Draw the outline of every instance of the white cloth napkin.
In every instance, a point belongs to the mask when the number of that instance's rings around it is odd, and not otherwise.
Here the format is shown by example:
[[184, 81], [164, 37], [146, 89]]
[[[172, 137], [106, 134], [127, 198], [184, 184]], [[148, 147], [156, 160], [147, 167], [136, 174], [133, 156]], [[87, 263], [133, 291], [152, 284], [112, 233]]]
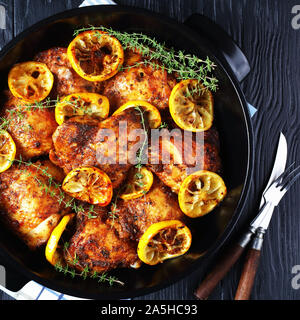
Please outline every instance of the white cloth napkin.
[[34, 281], [29, 281], [23, 288], [17, 292], [13, 292], [5, 288], [4, 286], [0, 285], [0, 290], [1, 290], [12, 297], [17, 300], [88, 300], [81, 298], [64, 294], [61, 293], [50, 289]]

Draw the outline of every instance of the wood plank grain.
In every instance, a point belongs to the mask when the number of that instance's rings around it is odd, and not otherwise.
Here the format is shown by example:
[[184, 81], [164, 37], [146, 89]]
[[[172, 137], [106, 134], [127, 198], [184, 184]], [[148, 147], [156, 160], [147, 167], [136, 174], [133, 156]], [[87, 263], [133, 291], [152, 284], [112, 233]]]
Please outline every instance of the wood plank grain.
[[[117, 0], [121, 4], [143, 8], [164, 14], [182, 22], [193, 13], [201, 13], [209, 17], [225, 29], [237, 42], [248, 58], [252, 69], [251, 73], [241, 85], [248, 101], [259, 108], [254, 120], [254, 134], [256, 142], [255, 169], [247, 207], [232, 236], [231, 241], [246, 223], [250, 221], [258, 208], [258, 198], [272, 168], [279, 131], [283, 130], [287, 138], [289, 146], [289, 162], [300, 162], [299, 137], [300, 139], [300, 98], [297, 87], [300, 82], [300, 60], [299, 55], [300, 31], [291, 28], [291, 8], [300, 1], [263, 0], [259, 1], [237, 0], [189, 0]], [[300, 290], [295, 290], [291, 287], [292, 267], [300, 262], [300, 234], [299, 230], [300, 218], [298, 211], [300, 204], [300, 182], [297, 182], [291, 189], [275, 210], [269, 229], [266, 234], [259, 267], [252, 293], [252, 299], [300, 299]], [[0, 0], [0, 6], [3, 2], [7, 7], [7, 28], [3, 33], [0, 29], [0, 47], [15, 35], [32, 24], [55, 13], [77, 6], [83, 0], [44, 0], [40, 1], [30, 0]], [[188, 277], [165, 289], [136, 299], [193, 299], [193, 292], [198, 283], [210, 269], [216, 259], [214, 255], [201, 266], [201, 270], [197, 270]], [[240, 275], [242, 263], [238, 263], [217, 287], [209, 299], [233, 299]]]
[[[248, 100], [260, 109], [254, 119], [254, 131], [256, 142], [255, 173], [250, 193], [248, 210], [244, 214], [245, 216], [237, 226], [237, 230], [250, 218], [249, 213], [257, 208], [259, 195], [271, 170], [279, 131], [284, 130], [291, 147], [289, 154], [290, 162], [299, 160], [299, 111], [299, 99], [295, 91], [290, 88], [291, 75], [294, 83], [298, 83], [299, 71], [299, 60], [296, 56], [296, 50], [299, 39], [299, 33], [291, 28], [290, 23], [291, 16], [290, 11], [295, 2], [271, 1], [250, 2], [246, 1], [234, 1], [212, 1], [204, 3], [201, 1], [193, 2], [183, 13], [178, 9], [182, 6], [170, 6], [173, 10], [170, 15], [177, 17], [179, 21], [183, 21], [183, 16], [188, 16], [192, 9], [213, 19], [227, 31], [237, 42], [248, 57], [252, 68], [252, 72], [242, 85], [243, 89]], [[275, 214], [266, 238], [260, 266], [252, 295], [252, 299], [299, 299], [300, 295], [299, 291], [293, 290], [290, 283], [292, 265], [299, 263], [299, 216], [294, 213], [299, 204], [295, 191], [290, 191], [275, 210]], [[225, 279], [210, 299], [233, 299], [241, 270], [240, 262]], [[184, 282], [150, 296], [156, 299], [164, 299], [167, 295], [166, 291], [178, 292]], [[202, 279], [200, 270], [198, 275], [190, 276], [182, 287], [187, 288], [197, 283], [197, 279]], [[277, 214], [284, 207], [285, 213], [284, 217]], [[138, 5], [136, 1], [130, 1], [130, 5]], [[293, 188], [299, 190], [299, 181]], [[149, 5], [145, 7], [150, 9]]]
[[1, 15], [3, 13], [2, 10], [5, 10], [5, 21], [1, 20], [1, 25], [5, 23], [5, 27], [4, 29], [0, 28], [0, 49], [2, 49], [5, 44], [9, 42], [12, 38], [14, 33], [14, 25], [12, 17], [13, 17], [13, 13], [14, 7], [12, 2], [8, 0], [0, 0], [1, 11]]
[[15, 9], [14, 14], [15, 27], [14, 31], [16, 35], [33, 24], [45, 18], [60, 12], [77, 7], [84, 1], [80, 0], [66, 0], [62, 1], [58, 0], [41, 0], [37, 1], [31, 0], [13, 0]]

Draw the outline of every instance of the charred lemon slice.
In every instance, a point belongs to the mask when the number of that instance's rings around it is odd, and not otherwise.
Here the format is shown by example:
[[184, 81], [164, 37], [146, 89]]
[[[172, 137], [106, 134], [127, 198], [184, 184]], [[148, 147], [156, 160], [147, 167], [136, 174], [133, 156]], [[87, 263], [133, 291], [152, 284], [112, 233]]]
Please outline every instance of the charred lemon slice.
[[70, 221], [74, 216], [74, 214], [68, 214], [63, 217], [59, 223], [53, 230], [48, 240], [45, 250], [45, 255], [47, 260], [53, 265], [54, 265], [58, 262], [60, 257], [57, 251], [58, 243], [60, 239], [62, 234], [66, 228], [66, 227]]
[[155, 107], [149, 103], [145, 101], [141, 101], [135, 100], [137, 101], [130, 101], [126, 103], [116, 110], [114, 113], [115, 114], [119, 113], [129, 108], [139, 108], [147, 118], [149, 123], [149, 127], [152, 129], [157, 128], [161, 125], [161, 116], [159, 110]]
[[0, 172], [2, 172], [6, 170], [11, 166], [16, 154], [16, 146], [12, 138], [8, 132], [3, 130], [0, 130]]
[[109, 204], [111, 200], [113, 192], [112, 184], [110, 178], [101, 170], [95, 167], [80, 167], [69, 172], [63, 181], [62, 188], [66, 193], [75, 198], [92, 204], [96, 204], [100, 206], [105, 206]]
[[57, 103], [55, 110], [55, 119], [60, 126], [65, 120], [74, 116], [78, 116], [87, 115], [91, 116], [100, 120], [107, 118], [109, 111], [109, 100], [104, 96], [94, 93], [78, 93], [74, 94], [70, 94]]
[[124, 60], [124, 54], [122, 46], [117, 39], [102, 31], [93, 30], [91, 31], [86, 31], [79, 34], [68, 46], [67, 55], [70, 62], [74, 70], [83, 78], [90, 81], [103, 81], [111, 77], [117, 73]]
[[51, 90], [53, 85], [54, 79], [53, 75], [46, 65], [46, 64], [38, 62], [32, 61], [16, 64], [10, 71], [8, 77], [8, 85], [10, 90], [14, 96], [23, 100], [27, 102], [33, 103], [37, 101], [41, 101], [45, 99], [49, 94]]
[[144, 167], [143, 167], [139, 169], [133, 168], [129, 173], [126, 186], [124, 191], [120, 196], [122, 199], [127, 200], [138, 198], [142, 196], [149, 191], [153, 183], [153, 173]]
[[182, 211], [189, 217], [194, 218], [202, 216], [208, 213], [214, 209], [224, 198], [226, 194], [226, 187], [224, 182], [222, 178], [216, 173], [204, 170], [202, 170], [194, 173], [185, 178], [180, 187], [178, 195], [179, 205]]
[[192, 239], [191, 233], [188, 227], [179, 220], [166, 220], [151, 225], [142, 236], [139, 241], [137, 251], [139, 258], [145, 263], [151, 265], [155, 265], [167, 259], [173, 258], [182, 255], [188, 251], [190, 247]]
[[174, 87], [169, 98], [169, 108], [171, 116], [177, 125], [181, 128], [188, 131], [197, 132], [208, 130], [212, 126], [213, 120], [213, 98], [211, 92], [202, 85], [196, 80], [183, 80]]

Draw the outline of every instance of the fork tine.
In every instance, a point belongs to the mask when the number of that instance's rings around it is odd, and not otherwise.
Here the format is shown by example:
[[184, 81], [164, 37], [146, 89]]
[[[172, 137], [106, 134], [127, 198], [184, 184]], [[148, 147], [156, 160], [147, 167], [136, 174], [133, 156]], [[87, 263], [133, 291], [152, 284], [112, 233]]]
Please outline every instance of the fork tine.
[[[293, 183], [297, 180], [300, 175], [300, 166], [299, 166], [295, 168], [289, 175], [284, 178], [281, 184], [281, 190], [285, 189], [288, 190]], [[287, 179], [293, 175], [294, 177], [290, 180]]]

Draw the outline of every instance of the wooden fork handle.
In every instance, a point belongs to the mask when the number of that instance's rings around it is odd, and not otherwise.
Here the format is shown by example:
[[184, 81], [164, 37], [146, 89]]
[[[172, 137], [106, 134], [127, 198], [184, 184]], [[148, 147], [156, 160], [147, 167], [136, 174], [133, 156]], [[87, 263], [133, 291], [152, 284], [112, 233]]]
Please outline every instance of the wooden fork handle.
[[250, 241], [252, 235], [254, 231], [250, 230], [241, 238], [239, 242], [229, 249], [225, 254], [217, 263], [213, 270], [208, 274], [204, 280], [198, 287], [194, 293], [197, 299], [204, 300], [208, 298], [208, 297], [217, 285], [219, 281], [223, 279], [227, 273], [236, 262], [243, 252], [246, 246]]
[[250, 249], [247, 254], [241, 277], [239, 283], [237, 291], [235, 296], [235, 300], [248, 300], [250, 296], [254, 282], [256, 273], [258, 267], [260, 255], [260, 250]]
[[257, 234], [252, 243], [251, 247], [247, 253], [245, 262], [235, 297], [235, 300], [248, 300], [250, 297], [259, 263], [259, 262], [263, 240], [263, 235], [266, 230], [260, 229]]

